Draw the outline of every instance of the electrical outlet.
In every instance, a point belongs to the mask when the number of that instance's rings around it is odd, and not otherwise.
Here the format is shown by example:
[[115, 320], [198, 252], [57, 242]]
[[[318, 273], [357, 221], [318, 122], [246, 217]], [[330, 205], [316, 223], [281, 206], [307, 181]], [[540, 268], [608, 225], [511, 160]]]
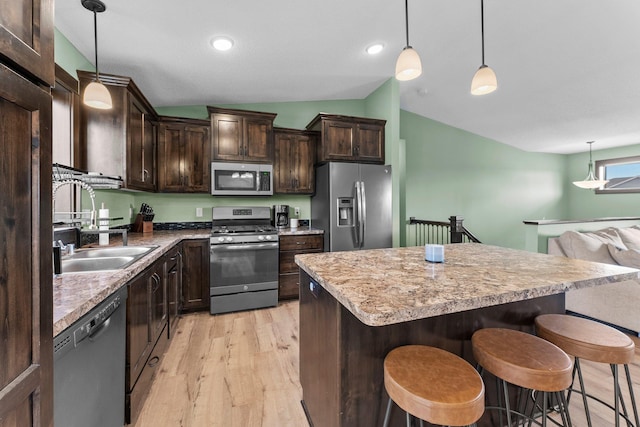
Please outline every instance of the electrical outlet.
[[300, 209], [299, 207], [295, 207], [294, 210], [295, 216], [298, 217], [300, 216]]
[[196, 207], [196, 217], [202, 217], [203, 215], [203, 208], [198, 207], [197, 209]]

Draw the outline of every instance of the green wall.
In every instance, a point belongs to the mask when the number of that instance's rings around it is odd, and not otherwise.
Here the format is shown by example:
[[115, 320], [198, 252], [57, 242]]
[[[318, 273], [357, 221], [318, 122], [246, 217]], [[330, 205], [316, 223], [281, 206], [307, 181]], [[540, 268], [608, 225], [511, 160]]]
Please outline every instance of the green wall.
[[406, 140], [406, 218], [414, 216], [420, 219], [447, 221], [451, 215], [460, 215], [465, 218], [464, 225], [484, 243], [515, 248], [525, 248], [524, 219], [565, 218], [564, 188], [566, 156], [562, 155], [529, 153], [405, 111], [400, 111], [400, 127], [401, 137]]

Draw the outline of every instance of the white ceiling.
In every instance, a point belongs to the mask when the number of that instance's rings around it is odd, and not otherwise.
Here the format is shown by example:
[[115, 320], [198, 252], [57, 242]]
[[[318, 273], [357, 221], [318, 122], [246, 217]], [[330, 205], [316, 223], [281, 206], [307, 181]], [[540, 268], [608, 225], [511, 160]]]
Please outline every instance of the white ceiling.
[[[469, 94], [471, 78], [481, 63], [480, 0], [409, 0], [410, 43], [421, 55], [424, 73], [416, 80], [400, 83], [402, 109], [529, 151], [566, 154], [588, 150], [586, 141], [595, 140], [594, 150], [640, 143], [640, 2], [633, 0], [485, 0], [485, 62], [495, 70], [500, 88], [492, 94], [476, 97]], [[100, 72], [131, 76], [154, 106], [201, 105], [309, 100], [362, 99], [394, 74], [395, 60], [405, 44], [403, 0], [243, 0], [227, 1], [203, 0], [104, 0], [108, 10], [98, 16]], [[55, 2], [55, 26], [93, 63], [93, 14], [82, 7], [80, 0], [59, 0]], [[228, 35], [236, 41], [232, 51], [216, 52], [208, 44], [214, 35]], [[365, 53], [365, 48], [374, 42], [384, 42], [385, 50], [374, 57]]]

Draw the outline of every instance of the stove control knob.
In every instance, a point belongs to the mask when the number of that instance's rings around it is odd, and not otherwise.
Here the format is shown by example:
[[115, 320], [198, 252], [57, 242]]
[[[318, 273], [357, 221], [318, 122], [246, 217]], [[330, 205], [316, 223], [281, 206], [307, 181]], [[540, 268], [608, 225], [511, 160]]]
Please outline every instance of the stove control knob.
[[258, 236], [258, 240], [261, 241], [262, 241], [266, 238], [265, 237], [261, 235], [262, 236]]
[[266, 240], [271, 240], [272, 238], [272, 236], [268, 235], [264, 238], [266, 238]]
[[233, 238], [231, 237], [226, 237], [225, 240], [227, 242], [232, 242], [233, 240]]
[[225, 238], [223, 237], [218, 237], [218, 241], [220, 242], [224, 242]]

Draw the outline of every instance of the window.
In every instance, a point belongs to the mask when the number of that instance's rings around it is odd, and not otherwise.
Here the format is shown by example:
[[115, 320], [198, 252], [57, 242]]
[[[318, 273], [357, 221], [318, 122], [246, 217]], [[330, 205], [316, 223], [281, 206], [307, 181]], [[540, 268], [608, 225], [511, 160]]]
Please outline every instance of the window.
[[596, 193], [600, 194], [615, 193], [640, 193], [640, 156], [629, 157], [595, 161], [595, 170], [597, 177], [605, 179], [609, 181], [602, 189], [596, 189]]

